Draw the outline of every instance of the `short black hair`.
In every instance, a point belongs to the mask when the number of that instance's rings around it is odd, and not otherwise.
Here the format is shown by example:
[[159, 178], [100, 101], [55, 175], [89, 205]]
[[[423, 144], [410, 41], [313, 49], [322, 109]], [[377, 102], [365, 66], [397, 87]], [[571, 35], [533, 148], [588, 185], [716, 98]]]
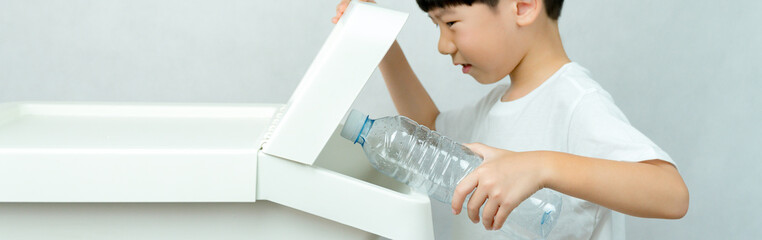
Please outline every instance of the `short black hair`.
[[[433, 9], [440, 8], [455, 6], [464, 4], [470, 6], [474, 3], [483, 3], [493, 8], [496, 7], [500, 0], [416, 0], [420, 8], [425, 12]], [[563, 4], [563, 0], [543, 0], [546, 10], [547, 15], [553, 20], [557, 20], [560, 16], [561, 11]]]

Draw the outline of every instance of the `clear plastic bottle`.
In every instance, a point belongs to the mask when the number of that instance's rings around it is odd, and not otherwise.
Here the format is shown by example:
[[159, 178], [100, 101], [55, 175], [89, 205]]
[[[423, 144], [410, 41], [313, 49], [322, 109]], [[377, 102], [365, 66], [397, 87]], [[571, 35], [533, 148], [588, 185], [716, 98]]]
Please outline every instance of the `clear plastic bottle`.
[[[341, 132], [341, 136], [362, 146], [372, 165], [380, 172], [408, 185], [414, 190], [425, 193], [435, 200], [451, 204], [451, 199], [456, 186], [465, 176], [481, 164], [482, 159], [464, 146], [403, 116], [396, 116], [372, 119], [356, 110], [352, 110]], [[562, 207], [562, 198], [560, 194], [548, 189], [542, 189], [523, 202], [512, 212], [501, 230], [513, 236], [528, 239], [544, 239], [554, 226]]]

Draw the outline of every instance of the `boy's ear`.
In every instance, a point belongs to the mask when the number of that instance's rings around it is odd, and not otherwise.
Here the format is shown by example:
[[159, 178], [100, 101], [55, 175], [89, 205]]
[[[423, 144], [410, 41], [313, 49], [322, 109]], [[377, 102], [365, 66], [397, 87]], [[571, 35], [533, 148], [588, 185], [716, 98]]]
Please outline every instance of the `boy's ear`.
[[532, 24], [538, 17], [542, 11], [543, 6], [541, 5], [543, 4], [542, 0], [516, 0], [513, 7], [516, 14], [516, 21], [519, 26], [526, 26]]

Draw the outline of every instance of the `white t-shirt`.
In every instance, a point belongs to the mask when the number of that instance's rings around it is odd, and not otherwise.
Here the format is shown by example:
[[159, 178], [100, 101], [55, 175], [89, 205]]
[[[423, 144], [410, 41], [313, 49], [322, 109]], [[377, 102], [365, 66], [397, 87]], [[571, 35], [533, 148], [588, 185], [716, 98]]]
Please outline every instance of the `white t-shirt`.
[[[527, 95], [514, 101], [505, 102], [499, 101], [510, 86], [502, 85], [496, 87], [475, 105], [458, 110], [441, 113], [436, 119], [435, 128], [441, 133], [463, 143], [480, 142], [490, 146], [515, 151], [543, 150], [564, 152], [582, 156], [633, 162], [656, 159], [660, 159], [674, 164], [671, 158], [649, 139], [631, 125], [611, 97], [598, 83], [591, 79], [588, 71], [577, 63], [567, 63], [540, 86]], [[612, 215], [612, 211], [591, 202], [564, 195], [563, 209], [555, 227], [547, 239], [594, 239], [599, 240], [621, 238], [624, 233], [624, 219], [622, 215]], [[453, 239], [493, 239], [500, 235], [499, 231], [486, 231], [481, 223], [472, 224], [465, 213], [456, 216], [450, 217]], [[434, 214], [440, 218], [448, 214]]]

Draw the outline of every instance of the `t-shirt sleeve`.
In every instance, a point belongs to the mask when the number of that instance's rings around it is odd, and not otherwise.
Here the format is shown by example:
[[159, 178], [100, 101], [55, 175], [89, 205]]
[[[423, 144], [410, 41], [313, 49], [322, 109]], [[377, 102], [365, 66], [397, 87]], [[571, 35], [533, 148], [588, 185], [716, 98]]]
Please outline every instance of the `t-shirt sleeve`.
[[670, 156], [643, 134], [632, 126], [620, 109], [616, 106], [608, 93], [598, 90], [587, 94], [579, 101], [571, 117], [569, 128], [569, 152], [576, 155], [622, 161], [636, 162], [657, 159], [666, 161], [676, 166]]

